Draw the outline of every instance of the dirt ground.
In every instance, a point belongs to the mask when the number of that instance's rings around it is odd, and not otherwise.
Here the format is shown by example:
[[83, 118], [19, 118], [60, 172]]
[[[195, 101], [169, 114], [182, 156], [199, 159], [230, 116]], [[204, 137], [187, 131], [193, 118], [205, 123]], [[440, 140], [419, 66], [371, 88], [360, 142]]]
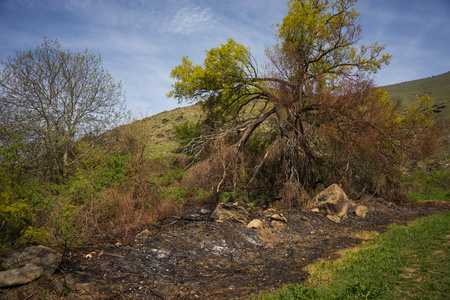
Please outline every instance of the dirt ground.
[[[79, 249], [71, 253], [59, 271], [51, 277], [44, 277], [25, 286], [0, 290], [1, 299], [145, 299], [236, 299], [249, 298], [251, 294], [273, 291], [286, 285], [304, 282], [308, 276], [305, 266], [321, 258], [329, 260], [337, 259], [340, 250], [358, 245], [364, 241], [370, 231], [384, 232], [389, 224], [405, 225], [417, 218], [450, 210], [450, 202], [426, 202], [422, 203], [402, 202], [391, 203], [381, 199], [371, 198], [358, 202], [370, 208], [368, 218], [357, 217], [350, 209], [348, 219], [336, 224], [320, 214], [305, 210], [282, 211], [287, 220], [286, 224], [276, 230], [268, 225], [270, 221], [262, 209], [254, 213], [264, 224], [263, 229], [250, 229], [238, 222], [212, 222], [207, 220], [208, 210], [193, 209], [183, 212], [183, 216], [197, 216], [174, 219], [167, 218], [157, 226], [149, 226], [148, 231], [135, 240], [105, 242], [89, 248]], [[192, 221], [202, 215], [206, 216], [203, 221]]]

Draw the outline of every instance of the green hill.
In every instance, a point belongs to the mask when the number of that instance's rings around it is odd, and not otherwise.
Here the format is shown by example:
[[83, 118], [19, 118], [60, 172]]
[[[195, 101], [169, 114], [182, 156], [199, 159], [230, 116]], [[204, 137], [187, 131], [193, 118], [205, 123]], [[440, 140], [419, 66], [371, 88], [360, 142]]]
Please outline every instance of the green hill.
[[446, 107], [442, 111], [442, 113], [446, 119], [450, 119], [450, 72], [447, 73], [417, 80], [380, 87], [386, 90], [389, 95], [392, 99], [401, 99], [402, 103], [406, 108], [417, 96], [429, 95], [435, 103], [439, 104], [443, 103]]

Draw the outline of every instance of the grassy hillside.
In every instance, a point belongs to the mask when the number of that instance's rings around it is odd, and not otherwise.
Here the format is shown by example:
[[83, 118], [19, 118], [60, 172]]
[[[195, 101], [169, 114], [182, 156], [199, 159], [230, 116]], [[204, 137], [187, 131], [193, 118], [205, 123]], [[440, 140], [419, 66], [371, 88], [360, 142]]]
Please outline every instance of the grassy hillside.
[[155, 157], [173, 152], [179, 145], [174, 136], [174, 126], [179, 125], [185, 122], [197, 123], [203, 113], [200, 105], [193, 105], [185, 107], [179, 108], [169, 111], [165, 111], [153, 116], [134, 122], [137, 125], [142, 126], [142, 130], [148, 134], [148, 140], [151, 146], [147, 150], [145, 154], [148, 157]]
[[422, 96], [427, 94], [432, 98], [435, 103], [443, 103], [447, 107], [443, 109], [442, 113], [446, 119], [450, 119], [450, 72], [447, 73], [417, 80], [400, 83], [381, 87], [381, 88], [385, 89], [391, 98], [396, 99], [401, 98], [403, 106], [407, 106], [418, 96]]

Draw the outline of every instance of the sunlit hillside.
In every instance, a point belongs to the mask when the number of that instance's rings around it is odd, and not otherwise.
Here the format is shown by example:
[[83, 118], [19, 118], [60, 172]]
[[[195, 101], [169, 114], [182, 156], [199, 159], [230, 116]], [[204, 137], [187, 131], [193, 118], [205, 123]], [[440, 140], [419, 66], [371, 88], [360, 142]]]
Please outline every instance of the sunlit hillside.
[[400, 83], [381, 87], [386, 90], [392, 99], [400, 98], [404, 107], [408, 106], [417, 96], [421, 96], [428, 94], [436, 104], [443, 104], [446, 106], [441, 112], [445, 117], [446, 119], [450, 119], [450, 72], [417, 80]]

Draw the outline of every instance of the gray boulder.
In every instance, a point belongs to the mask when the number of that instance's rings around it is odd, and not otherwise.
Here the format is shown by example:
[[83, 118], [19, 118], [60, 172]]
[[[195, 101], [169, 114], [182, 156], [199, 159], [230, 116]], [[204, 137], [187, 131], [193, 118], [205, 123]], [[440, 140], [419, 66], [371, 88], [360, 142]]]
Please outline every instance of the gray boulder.
[[62, 260], [62, 255], [45, 246], [40, 245], [38, 246], [32, 246], [14, 252], [3, 261], [2, 266], [9, 270], [0, 272], [0, 287], [3, 287], [28, 283], [43, 275], [52, 275], [59, 266]]
[[27, 266], [20, 268], [16, 268], [9, 270], [0, 272], [0, 288], [18, 285], [26, 284], [42, 276], [43, 269], [41, 267], [30, 265], [32, 266]]
[[43, 275], [52, 275], [56, 270], [59, 266], [62, 260], [62, 255], [45, 246], [40, 245], [38, 246], [33, 246], [22, 249], [14, 252], [3, 261], [2, 266], [8, 269], [19, 268], [26, 265], [32, 265], [43, 268]]

